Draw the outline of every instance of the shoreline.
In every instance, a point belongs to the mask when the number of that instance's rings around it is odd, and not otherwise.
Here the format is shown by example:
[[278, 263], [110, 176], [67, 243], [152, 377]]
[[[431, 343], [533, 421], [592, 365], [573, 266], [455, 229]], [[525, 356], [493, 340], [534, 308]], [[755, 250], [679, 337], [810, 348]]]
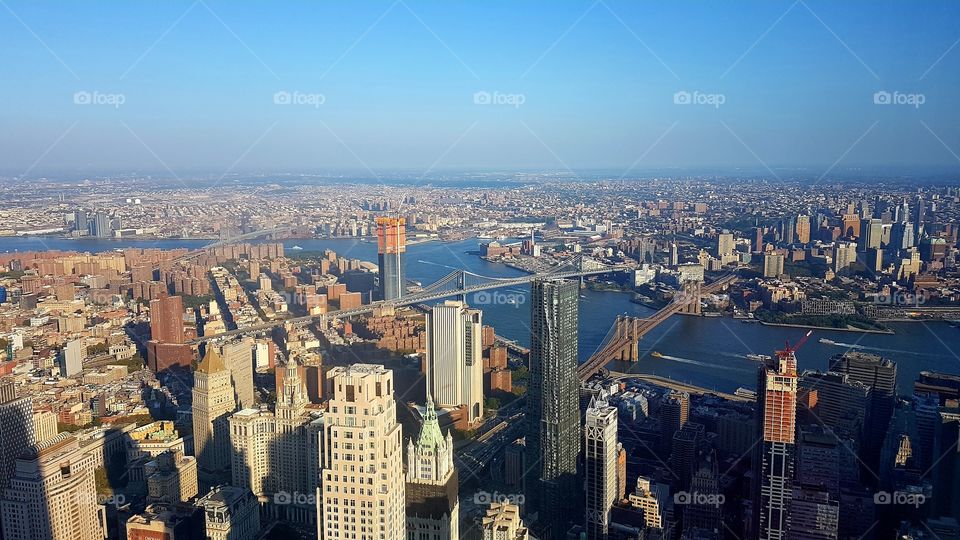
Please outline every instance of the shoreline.
[[762, 325], [768, 326], [805, 329], [822, 330], [872, 334], [889, 335], [896, 335], [895, 331], [891, 330], [877, 330], [869, 329], [847, 328], [826, 327], [810, 325], [783, 323], [773, 323], [762, 321], [757, 321]]

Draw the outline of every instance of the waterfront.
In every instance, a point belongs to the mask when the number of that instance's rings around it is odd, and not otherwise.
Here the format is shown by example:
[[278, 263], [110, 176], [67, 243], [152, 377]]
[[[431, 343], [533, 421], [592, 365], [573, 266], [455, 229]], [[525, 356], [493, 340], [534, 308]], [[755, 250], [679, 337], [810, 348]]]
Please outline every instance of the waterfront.
[[[735, 319], [674, 316], [647, 335], [640, 345], [642, 356], [638, 363], [615, 363], [609, 367], [617, 371], [652, 374], [725, 392], [732, 392], [738, 387], [754, 388], [756, 362], [746, 359], [747, 354], [770, 354], [789, 340], [794, 342], [804, 336], [805, 330], [743, 323]], [[797, 355], [800, 369], [826, 369], [831, 356], [853, 348], [890, 357], [898, 363], [898, 384], [901, 392], [907, 392], [920, 370], [958, 371], [960, 359], [951, 348], [960, 350], [960, 330], [941, 322], [901, 322], [888, 324], [896, 333], [892, 335], [866, 334], [817, 329]], [[462, 268], [477, 274], [493, 277], [520, 276], [522, 272], [497, 263], [490, 263], [477, 256], [481, 241], [475, 238], [456, 242], [430, 242], [408, 246], [407, 276], [426, 285], [456, 269]], [[629, 293], [581, 290], [579, 352], [581, 362], [595, 352], [618, 314], [645, 317], [655, 310], [631, 302]], [[485, 322], [494, 326], [498, 334], [527, 346], [529, 341], [528, 287], [472, 295], [467, 301], [483, 309]], [[0, 252], [45, 249], [104, 251], [126, 247], [197, 248], [209, 243], [202, 240], [75, 240], [45, 237], [41, 238], [0, 238]], [[284, 242], [290, 255], [331, 249], [344, 257], [376, 262], [376, 243], [354, 239], [298, 239]], [[657, 359], [648, 354], [654, 350], [664, 355]], [[837, 344], [820, 343], [819, 338], [827, 338]], [[302, 247], [303, 251], [289, 250], [295, 245]]]

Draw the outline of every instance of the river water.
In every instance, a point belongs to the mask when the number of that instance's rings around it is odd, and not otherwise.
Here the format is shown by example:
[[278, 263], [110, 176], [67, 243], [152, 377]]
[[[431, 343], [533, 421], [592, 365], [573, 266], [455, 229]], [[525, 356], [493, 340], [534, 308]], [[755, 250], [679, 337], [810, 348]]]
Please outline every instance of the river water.
[[[807, 330], [743, 323], [730, 318], [708, 318], [676, 315], [645, 336], [640, 345], [642, 356], [637, 363], [615, 363], [609, 367], [615, 370], [654, 374], [720, 391], [731, 392], [738, 387], [755, 388], [756, 363], [746, 358], [747, 354], [771, 354], [788, 340], [796, 343]], [[945, 323], [904, 322], [888, 324], [896, 333], [889, 335], [817, 330], [797, 354], [800, 369], [827, 369], [830, 356], [853, 349], [879, 354], [893, 359], [898, 365], [898, 385], [901, 393], [909, 393], [913, 382], [920, 370], [938, 370], [960, 374], [960, 330]], [[500, 264], [487, 262], [477, 256], [481, 241], [476, 238], [457, 242], [427, 242], [408, 246], [406, 265], [408, 277], [427, 285], [457, 268], [490, 277], [515, 277], [524, 273]], [[627, 293], [584, 290], [580, 294], [579, 355], [582, 362], [599, 348], [618, 313], [644, 317], [655, 311], [631, 302]], [[484, 311], [484, 323], [493, 325], [499, 335], [529, 345], [529, 286], [472, 295], [467, 301]], [[98, 252], [126, 247], [197, 248], [210, 242], [201, 240], [76, 240], [53, 238], [9, 238], [0, 238], [0, 252], [51, 249]], [[289, 252], [295, 244], [305, 251], [335, 250], [341, 256], [376, 262], [376, 243], [354, 239], [303, 239], [284, 242]], [[820, 337], [832, 340], [837, 344], [819, 343]], [[661, 352], [661, 359], [648, 356], [652, 351]]]

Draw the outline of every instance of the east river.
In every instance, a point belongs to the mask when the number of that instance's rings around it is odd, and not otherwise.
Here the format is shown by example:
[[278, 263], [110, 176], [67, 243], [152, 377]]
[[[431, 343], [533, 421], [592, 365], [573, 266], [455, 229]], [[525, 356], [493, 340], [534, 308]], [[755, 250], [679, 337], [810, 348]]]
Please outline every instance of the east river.
[[[742, 322], [728, 317], [714, 318], [675, 315], [646, 335], [640, 344], [642, 358], [637, 363], [616, 363], [608, 366], [614, 370], [653, 374], [720, 391], [731, 392], [740, 387], [755, 388], [756, 362], [745, 358], [749, 354], [771, 354], [788, 340], [795, 342], [805, 334], [805, 329], [774, 327]], [[797, 354], [800, 369], [827, 369], [830, 356], [853, 349], [878, 354], [894, 359], [898, 365], [898, 385], [901, 393], [909, 393], [914, 379], [921, 370], [938, 370], [960, 374], [960, 330], [942, 322], [904, 322], [887, 324], [896, 332], [892, 335], [817, 330]], [[497, 263], [490, 263], [477, 256], [482, 241], [475, 238], [457, 242], [427, 242], [408, 246], [406, 262], [407, 277], [427, 285], [456, 269], [464, 269], [479, 275], [494, 277], [522, 276], [522, 272]], [[647, 317], [655, 310], [631, 302], [629, 293], [585, 290], [581, 290], [579, 327], [579, 355], [582, 362], [598, 349], [618, 314]], [[529, 345], [529, 287], [491, 290], [484, 299], [474, 295], [467, 301], [477, 305], [483, 299], [484, 323], [494, 326], [498, 335]], [[0, 239], [0, 252], [44, 250], [53, 249], [98, 252], [128, 247], [197, 248], [210, 243], [204, 240], [117, 240], [5, 237]], [[301, 239], [284, 241], [289, 256], [298, 252], [292, 246], [304, 248], [301, 253], [331, 249], [341, 256], [376, 262], [376, 243], [354, 239]], [[662, 354], [660, 358], [649, 356], [654, 350]], [[820, 343], [822, 337], [836, 344]]]

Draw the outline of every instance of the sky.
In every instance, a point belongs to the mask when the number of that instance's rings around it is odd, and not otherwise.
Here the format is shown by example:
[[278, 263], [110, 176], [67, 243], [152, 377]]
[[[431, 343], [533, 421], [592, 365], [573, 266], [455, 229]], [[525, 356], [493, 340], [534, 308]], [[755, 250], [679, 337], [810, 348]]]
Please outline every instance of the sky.
[[953, 1], [685, 1], [310, 1], [268, 2], [244, 1], [85, 2], [0, 0], [0, 170], [15, 177], [143, 171], [182, 176], [195, 172], [226, 175], [277, 171], [402, 170], [429, 175], [455, 170], [610, 170], [626, 176], [655, 169], [752, 169], [779, 176], [790, 168], [825, 178], [861, 168], [960, 170], [960, 3]]

